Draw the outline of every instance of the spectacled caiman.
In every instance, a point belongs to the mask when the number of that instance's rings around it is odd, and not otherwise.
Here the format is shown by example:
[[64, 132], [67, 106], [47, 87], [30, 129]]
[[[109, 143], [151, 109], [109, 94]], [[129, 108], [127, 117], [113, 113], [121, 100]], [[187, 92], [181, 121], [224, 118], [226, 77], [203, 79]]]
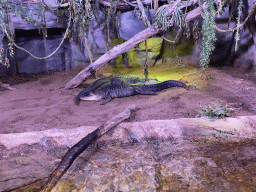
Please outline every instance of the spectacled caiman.
[[[113, 86], [116, 85], [129, 85], [139, 83], [144, 83], [146, 82], [145, 79], [135, 75], [110, 75], [112, 76], [102, 78], [95, 81], [88, 87], [84, 89], [80, 92], [78, 94], [76, 97], [75, 103], [78, 105], [79, 105], [80, 98], [82, 98], [88, 96], [94, 91], [99, 88], [107, 87], [111, 85]], [[150, 80], [152, 80], [151, 78]]]
[[169, 80], [163, 82], [151, 84], [142, 84], [135, 85], [137, 84], [133, 84], [127, 85], [129, 84], [124, 84], [108, 85], [103, 87], [99, 87], [98, 89], [93, 90], [87, 95], [83, 97], [79, 97], [83, 100], [97, 100], [106, 99], [100, 104], [104, 104], [111, 101], [114, 98], [123, 97], [127, 97], [139, 94], [144, 95], [154, 95], [157, 93], [154, 93], [171, 87], [182, 87], [187, 88], [187, 86], [183, 83], [179, 81]]

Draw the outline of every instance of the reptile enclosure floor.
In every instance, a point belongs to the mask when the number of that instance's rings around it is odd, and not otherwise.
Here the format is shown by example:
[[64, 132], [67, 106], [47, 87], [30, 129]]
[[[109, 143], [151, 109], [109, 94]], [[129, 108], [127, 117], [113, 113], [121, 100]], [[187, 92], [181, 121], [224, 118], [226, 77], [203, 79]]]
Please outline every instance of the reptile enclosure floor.
[[[187, 118], [195, 117], [200, 106], [207, 105], [213, 102], [218, 102], [230, 109], [233, 117], [242, 115], [247, 116], [256, 114], [256, 76], [255, 72], [239, 68], [228, 68], [222, 69], [210, 68], [203, 70], [190, 66], [184, 67], [171, 67], [167, 64], [149, 68], [150, 78], [157, 78], [160, 80], [165, 80], [169, 79], [182, 81], [188, 85], [192, 85], [189, 90], [181, 88], [172, 88], [160, 92], [154, 96], [140, 95], [124, 98], [116, 98], [109, 103], [102, 105], [95, 101], [82, 101], [78, 107], [74, 103], [75, 94], [81, 90], [82, 86], [71, 90], [65, 90], [64, 85], [76, 75], [82, 69], [78, 69], [68, 72], [56, 72], [48, 74], [21, 75], [8, 78], [1, 78], [0, 81], [11, 84], [17, 90], [11, 91], [0, 87], [0, 133], [39, 131], [55, 128], [59, 128], [63, 129], [84, 126], [98, 126], [112, 117], [119, 113], [132, 104], [136, 104], [138, 107], [136, 114], [130, 121], [134, 122], [148, 120]], [[131, 68], [122, 70], [122, 73], [129, 74], [134, 74], [143, 76], [142, 69]], [[104, 74], [109, 74], [117, 70], [109, 67], [104, 72]], [[85, 85], [94, 80], [90, 79], [83, 84]]]

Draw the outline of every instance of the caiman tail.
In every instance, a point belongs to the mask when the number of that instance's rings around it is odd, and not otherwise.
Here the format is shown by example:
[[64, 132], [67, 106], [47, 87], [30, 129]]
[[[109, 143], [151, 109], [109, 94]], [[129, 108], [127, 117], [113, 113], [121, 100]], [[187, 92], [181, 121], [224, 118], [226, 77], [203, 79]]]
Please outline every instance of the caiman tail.
[[173, 87], [180, 87], [187, 88], [187, 86], [183, 83], [181, 81], [169, 80], [167, 81], [166, 81], [159, 83], [154, 84], [140, 85], [138, 86], [134, 85], [130, 85], [136, 87], [144, 91], [151, 92], [156, 92], [166, 89]]

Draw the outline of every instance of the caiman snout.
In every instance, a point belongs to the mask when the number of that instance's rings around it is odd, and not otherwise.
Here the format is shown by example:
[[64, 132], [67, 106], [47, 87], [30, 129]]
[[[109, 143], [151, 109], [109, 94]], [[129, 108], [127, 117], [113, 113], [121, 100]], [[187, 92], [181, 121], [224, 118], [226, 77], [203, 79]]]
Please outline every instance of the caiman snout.
[[83, 100], [90, 101], [90, 100], [93, 101], [98, 101], [104, 98], [103, 97], [103, 96], [98, 95], [91, 93], [87, 96], [79, 98], [81, 99], [79, 100]]

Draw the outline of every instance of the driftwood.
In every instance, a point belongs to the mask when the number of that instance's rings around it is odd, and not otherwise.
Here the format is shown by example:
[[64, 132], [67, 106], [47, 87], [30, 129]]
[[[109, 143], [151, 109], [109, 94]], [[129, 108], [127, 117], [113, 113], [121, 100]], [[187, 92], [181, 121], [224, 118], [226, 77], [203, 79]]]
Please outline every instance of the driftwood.
[[79, 142], [69, 149], [62, 159], [59, 165], [58, 166], [50, 176], [47, 182], [45, 188], [41, 191], [44, 192], [50, 192], [60, 179], [65, 173], [72, 164], [77, 157], [91, 144], [93, 143], [101, 137], [108, 131], [112, 128], [119, 124], [130, 117], [132, 110], [136, 109], [136, 105], [132, 105], [129, 107], [121, 113], [115, 116], [105, 123], [99, 127], [94, 131], [79, 141]]
[[5, 84], [1, 82], [0, 83], [0, 87], [3, 87], [10, 90], [14, 90], [17, 89], [12, 87], [8, 84]]
[[[85, 80], [86, 80], [98, 70], [99, 70], [105, 67], [109, 61], [115, 58], [133, 48], [140, 43], [144, 41], [152, 36], [157, 34], [163, 30], [161, 29], [155, 29], [152, 25], [134, 36], [130, 39], [124, 43], [116, 46], [107, 52], [94, 62], [79, 73], [70, 81], [65, 85], [65, 88], [69, 89], [77, 87], [80, 84]], [[201, 14], [199, 7], [188, 13], [185, 19], [186, 21], [187, 22], [196, 18]], [[179, 0], [169, 6], [169, 11], [170, 9], [171, 14], [174, 9], [181, 0]]]

